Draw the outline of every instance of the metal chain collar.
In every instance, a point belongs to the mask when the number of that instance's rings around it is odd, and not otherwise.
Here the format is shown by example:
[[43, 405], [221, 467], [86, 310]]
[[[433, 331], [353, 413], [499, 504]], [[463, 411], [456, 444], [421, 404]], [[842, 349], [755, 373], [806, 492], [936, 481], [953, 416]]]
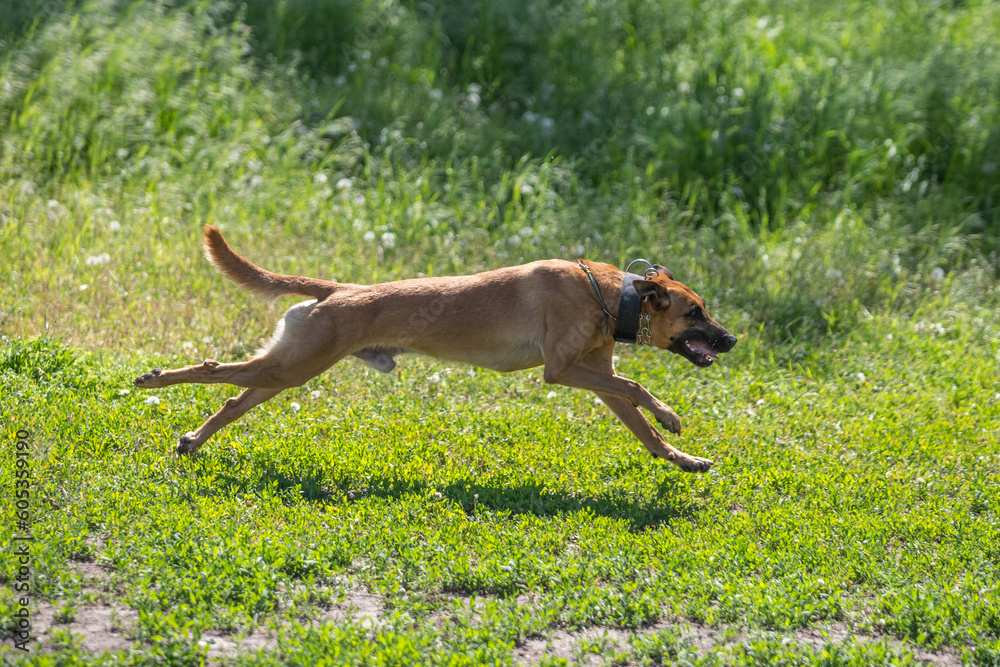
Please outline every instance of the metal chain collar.
[[639, 317], [639, 326], [636, 335], [636, 345], [640, 345], [652, 346], [652, 333], [650, 323], [650, 315], [646, 314]]

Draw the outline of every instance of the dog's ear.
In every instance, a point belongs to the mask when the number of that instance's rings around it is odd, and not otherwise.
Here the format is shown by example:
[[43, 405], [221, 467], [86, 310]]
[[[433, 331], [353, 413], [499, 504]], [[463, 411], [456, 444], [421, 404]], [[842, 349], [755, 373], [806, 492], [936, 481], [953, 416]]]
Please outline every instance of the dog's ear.
[[658, 264], [654, 264], [653, 267], [657, 272], [659, 274], [666, 276], [668, 279], [673, 280], [673, 276], [669, 270], [663, 266]]
[[669, 308], [671, 303], [670, 295], [664, 286], [657, 282], [650, 280], [637, 280], [632, 283], [637, 293], [643, 300], [650, 299], [653, 306], [657, 310]]

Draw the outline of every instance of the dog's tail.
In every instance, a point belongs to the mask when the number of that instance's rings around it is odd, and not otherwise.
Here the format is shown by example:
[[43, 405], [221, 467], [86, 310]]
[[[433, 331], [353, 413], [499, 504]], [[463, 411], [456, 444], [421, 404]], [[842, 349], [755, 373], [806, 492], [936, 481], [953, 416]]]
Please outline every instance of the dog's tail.
[[338, 289], [338, 283], [305, 277], [277, 274], [265, 270], [255, 265], [232, 250], [217, 227], [207, 224], [204, 229], [204, 247], [206, 256], [213, 265], [229, 278], [241, 286], [264, 296], [271, 298], [286, 294], [300, 294], [322, 300]]

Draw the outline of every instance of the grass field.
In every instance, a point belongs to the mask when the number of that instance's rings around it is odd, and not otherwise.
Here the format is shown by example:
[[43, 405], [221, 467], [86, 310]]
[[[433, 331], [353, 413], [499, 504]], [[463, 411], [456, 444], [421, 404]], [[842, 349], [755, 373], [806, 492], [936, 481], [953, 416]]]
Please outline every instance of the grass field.
[[[4, 477], [0, 612], [4, 662], [37, 665], [340, 665], [1000, 665], [1000, 52], [1000, 5], [989, 2], [848, 4], [721, 2], [712, 7], [672, 0], [421, 2], [360, 0], [223, 3], [0, 0], [0, 469]], [[144, 394], [130, 380], [152, 367], [249, 357], [291, 300], [268, 303], [238, 290], [201, 258], [200, 229], [217, 223], [237, 250], [271, 270], [366, 283], [420, 275], [462, 274], [547, 257], [584, 257], [622, 265], [638, 255], [660, 262], [699, 293], [741, 343], [716, 366], [702, 371], [666, 352], [619, 346], [617, 367], [675, 408], [686, 425], [678, 447], [717, 462], [707, 475], [687, 475], [653, 459], [592, 395], [543, 383], [540, 369], [508, 375], [409, 357], [389, 376], [350, 361], [274, 399], [213, 438], [195, 457], [177, 458], [174, 444], [233, 393], [232, 388], [183, 386]], [[32, 642], [18, 651], [20, 539], [29, 530]], [[17, 508], [17, 472], [31, 472], [28, 509]]]

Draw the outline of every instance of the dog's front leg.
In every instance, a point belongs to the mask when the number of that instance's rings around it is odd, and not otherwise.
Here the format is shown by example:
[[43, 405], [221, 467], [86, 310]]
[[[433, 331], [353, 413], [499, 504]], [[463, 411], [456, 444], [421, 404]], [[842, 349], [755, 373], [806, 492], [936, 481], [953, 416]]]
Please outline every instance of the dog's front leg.
[[544, 378], [546, 382], [590, 390], [600, 395], [608, 395], [626, 399], [634, 406], [640, 406], [648, 410], [663, 427], [672, 433], [680, 434], [682, 429], [680, 418], [671, 408], [654, 396], [639, 383], [633, 380], [616, 375], [608, 359], [606, 368], [601, 366], [604, 362], [603, 355], [595, 359], [592, 354], [590, 358], [572, 363], [561, 369], [545, 365]]
[[669, 445], [657, 430], [629, 400], [618, 396], [596, 392], [598, 396], [640, 441], [653, 456], [665, 459], [687, 472], [705, 472], [713, 465], [713, 461], [689, 455]]

